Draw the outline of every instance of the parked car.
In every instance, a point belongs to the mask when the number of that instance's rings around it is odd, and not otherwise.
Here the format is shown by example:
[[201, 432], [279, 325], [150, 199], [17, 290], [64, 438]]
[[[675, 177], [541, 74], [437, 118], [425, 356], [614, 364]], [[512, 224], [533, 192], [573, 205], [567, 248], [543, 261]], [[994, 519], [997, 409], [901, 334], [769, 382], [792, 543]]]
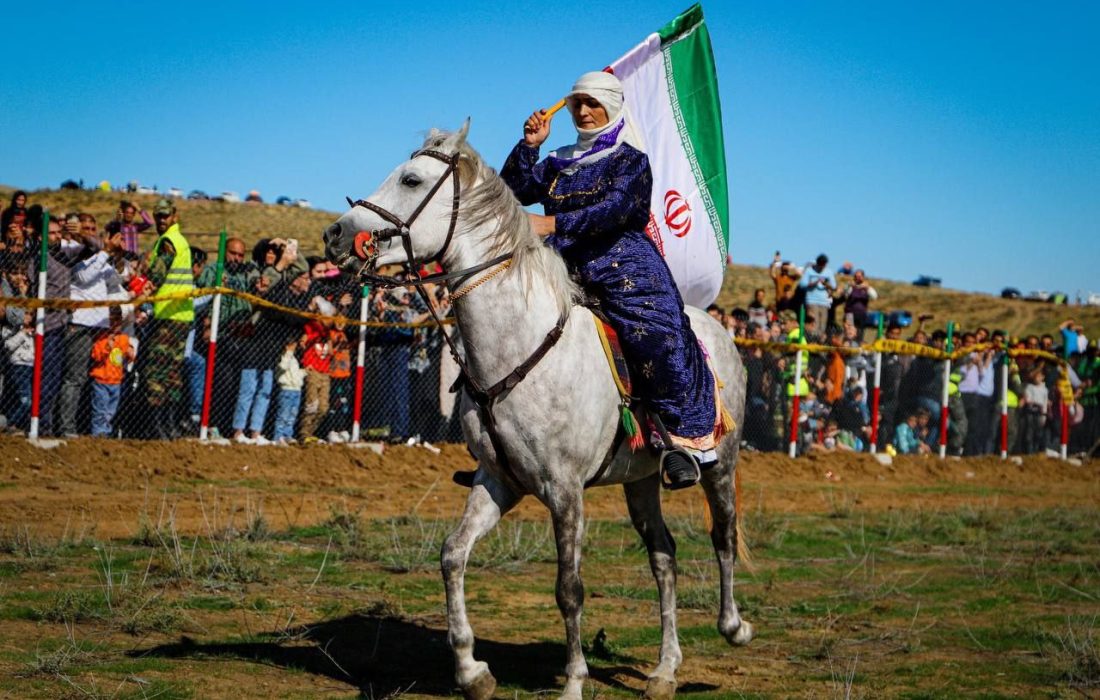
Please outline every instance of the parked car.
[[71, 179], [68, 179], [60, 184], [60, 189], [65, 190], [78, 190], [82, 189], [82, 181], [79, 183]]
[[293, 200], [286, 196], [280, 196], [275, 200], [275, 204], [284, 206], [288, 206], [293, 205]]
[[1005, 287], [1001, 292], [1000, 296], [1004, 299], [1020, 299], [1022, 295], [1020, 291], [1013, 287]]
[[1100, 306], [1100, 293], [1094, 292], [1090, 292], [1084, 300], [1084, 304], [1092, 306]]
[[135, 191], [137, 194], [148, 195], [154, 195], [158, 193], [158, 191], [155, 186], [151, 187], [139, 185], [137, 186]]
[[200, 190], [193, 190], [187, 195], [187, 199], [192, 200], [209, 200], [210, 198], [206, 193]]
[[1023, 298], [1027, 301], [1040, 302], [1044, 302], [1048, 301], [1050, 297], [1050, 293], [1044, 290], [1032, 290]]
[[223, 191], [221, 194], [214, 198], [215, 200], [233, 203], [239, 203], [241, 200], [239, 194], [233, 191]]
[[1049, 303], [1065, 305], [1069, 303], [1069, 296], [1059, 291], [1055, 291], [1050, 294], [1047, 300]]
[[183, 193], [181, 189], [177, 187], [171, 187], [167, 192], [168, 197], [175, 198], [183, 198]]
[[293, 206], [301, 208], [311, 209], [312, 205], [310, 201], [306, 199], [295, 199], [293, 205]]
[[922, 274], [912, 283], [914, 286], [931, 287], [940, 287], [943, 279]]

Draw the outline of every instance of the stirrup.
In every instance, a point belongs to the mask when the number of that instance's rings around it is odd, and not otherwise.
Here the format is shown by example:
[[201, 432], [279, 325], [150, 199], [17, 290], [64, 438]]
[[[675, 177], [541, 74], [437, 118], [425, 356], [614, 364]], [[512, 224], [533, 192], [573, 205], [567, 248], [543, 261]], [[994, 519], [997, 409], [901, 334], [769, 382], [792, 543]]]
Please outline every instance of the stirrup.
[[682, 448], [672, 448], [663, 451], [660, 458], [660, 470], [662, 486], [668, 490], [678, 490], [691, 487], [700, 481], [701, 475], [699, 464], [687, 450]]

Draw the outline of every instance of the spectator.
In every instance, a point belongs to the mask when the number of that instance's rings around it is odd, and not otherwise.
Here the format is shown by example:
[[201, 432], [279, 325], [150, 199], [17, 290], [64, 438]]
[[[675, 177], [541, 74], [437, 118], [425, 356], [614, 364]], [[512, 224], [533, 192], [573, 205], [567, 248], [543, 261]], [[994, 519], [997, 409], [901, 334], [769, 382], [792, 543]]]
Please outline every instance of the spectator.
[[12, 195], [10, 204], [0, 215], [0, 230], [7, 236], [10, 229], [13, 224], [24, 227], [27, 221], [29, 213], [27, 207], [27, 195], [25, 191], [17, 190]]
[[[73, 310], [65, 336], [64, 364], [57, 410], [58, 432], [69, 439], [80, 433], [77, 418], [85, 386], [89, 378], [89, 365], [92, 355], [92, 347], [98, 335], [110, 325], [108, 306], [87, 307]], [[94, 220], [81, 219], [78, 215], [80, 246], [71, 248], [82, 259], [71, 268], [70, 298], [76, 301], [102, 302], [109, 299], [109, 287], [118, 288], [117, 274], [110, 264], [108, 254], [102, 250], [96, 232]]]
[[909, 413], [905, 420], [896, 427], [893, 444], [898, 454], [928, 454], [931, 450], [928, 444], [919, 438], [919, 424], [922, 419], [927, 423], [929, 413], [923, 409], [918, 409]]
[[[322, 441], [316, 435], [316, 430], [321, 420], [328, 412], [331, 387], [331, 379], [330, 375], [332, 348], [330, 336], [331, 320], [312, 320], [306, 323], [301, 343], [303, 348], [302, 365], [306, 373], [304, 385], [304, 404], [300, 424], [300, 434], [303, 442], [315, 442]], [[311, 304], [311, 310], [326, 316], [331, 316], [334, 309], [329, 302], [322, 297], [316, 296]]]
[[35, 328], [35, 315], [31, 312], [26, 310], [20, 330], [5, 339], [4, 344], [8, 359], [8, 376], [17, 396], [16, 408], [9, 417], [9, 425], [23, 430], [27, 426], [31, 403], [32, 384], [35, 356], [34, 340]]
[[1078, 353], [1078, 339], [1077, 326], [1073, 318], [1068, 318], [1059, 325], [1062, 341], [1062, 351], [1060, 354], [1063, 359], [1069, 360], [1073, 354]]
[[162, 299], [158, 297], [189, 293], [194, 287], [189, 243], [180, 231], [179, 218], [174, 205], [166, 199], [160, 199], [153, 212], [158, 238], [153, 248], [148, 277], [156, 289], [157, 297], [154, 301], [153, 316], [146, 348], [139, 356], [144, 387], [145, 399], [149, 408], [147, 419], [151, 424], [149, 433], [160, 438], [173, 439], [179, 435], [180, 423], [177, 415], [183, 395], [185, 384], [183, 359], [187, 335], [194, 320], [193, 300], [189, 298]]
[[130, 344], [128, 335], [121, 331], [122, 321], [122, 309], [117, 306], [111, 306], [109, 314], [109, 326], [99, 331], [91, 349], [91, 358], [92, 364], [89, 374], [92, 380], [92, 399], [91, 434], [96, 437], [107, 436], [111, 434], [111, 428], [120, 398], [120, 389], [124, 378], [126, 363], [134, 361], [137, 352]]
[[947, 452], [955, 457], [963, 454], [969, 427], [965, 404], [959, 391], [959, 383], [963, 377], [956, 371], [951, 373], [948, 388], [948, 404], [949, 414]]
[[762, 327], [768, 326], [769, 318], [768, 310], [766, 304], [766, 291], [762, 288], [757, 288], [754, 292], [754, 296], [753, 300], [748, 307], [748, 320], [750, 324], [756, 324]]
[[1023, 454], [1034, 454], [1041, 451], [1044, 446], [1042, 436], [1050, 406], [1049, 395], [1045, 382], [1045, 378], [1041, 369], [1035, 368], [1028, 377], [1028, 382], [1024, 389], [1022, 405], [1022, 428], [1021, 445]]
[[145, 210], [139, 208], [130, 201], [123, 200], [119, 203], [119, 208], [114, 219], [106, 224], [105, 231], [109, 236], [120, 235], [122, 250], [134, 255], [140, 254], [139, 234], [153, 227], [154, 221]]
[[865, 279], [863, 269], [856, 269], [852, 281], [847, 285], [842, 294], [844, 301], [844, 317], [845, 323], [851, 323], [858, 329], [860, 338], [862, 341], [867, 324], [868, 313], [870, 302], [877, 300], [877, 292]]
[[296, 442], [294, 438], [301, 398], [301, 394], [306, 375], [297, 358], [298, 339], [292, 339], [287, 342], [279, 361], [277, 379], [279, 389], [273, 439], [276, 444], [287, 445]]
[[799, 280], [802, 272], [788, 261], [783, 261], [778, 250], [772, 264], [769, 269], [769, 273], [775, 285], [775, 308], [777, 313], [785, 310], [796, 311], [799, 307]]
[[837, 289], [835, 276], [827, 266], [828, 258], [825, 254], [821, 254], [816, 259], [813, 265], [805, 268], [800, 281], [800, 285], [805, 291], [805, 303], [807, 310], [807, 315], [814, 318], [817, 331], [822, 334], [827, 326], [832, 300], [832, 295]]

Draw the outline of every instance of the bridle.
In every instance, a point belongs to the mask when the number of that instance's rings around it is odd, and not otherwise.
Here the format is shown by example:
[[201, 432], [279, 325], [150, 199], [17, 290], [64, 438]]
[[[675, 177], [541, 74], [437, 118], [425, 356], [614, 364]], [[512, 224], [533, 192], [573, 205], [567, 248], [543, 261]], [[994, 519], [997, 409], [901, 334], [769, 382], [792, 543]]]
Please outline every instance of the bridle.
[[[504, 262], [512, 258], [511, 253], [498, 256], [488, 261], [456, 271], [421, 276], [418, 263], [442, 262], [456, 230], [460, 206], [461, 188], [458, 166], [461, 156], [457, 151], [449, 155], [437, 150], [425, 148], [413, 153], [410, 159], [427, 156], [443, 162], [447, 167], [408, 217], [403, 220], [397, 215], [384, 207], [364, 199], [353, 200], [345, 197], [352, 208], [363, 207], [377, 214], [393, 226], [388, 228], [369, 231], [359, 231], [348, 251], [337, 262], [338, 266], [353, 254], [364, 262], [357, 276], [375, 286], [389, 288], [400, 286], [418, 287], [422, 284], [458, 280], [451, 286], [453, 292], [474, 274]], [[453, 190], [451, 214], [446, 238], [438, 251], [430, 257], [420, 260], [415, 256], [412, 247], [411, 227], [448, 178], [452, 178]], [[369, 271], [380, 254], [379, 245], [399, 236], [406, 256], [404, 265], [412, 279], [402, 279], [394, 276], [380, 275]]]

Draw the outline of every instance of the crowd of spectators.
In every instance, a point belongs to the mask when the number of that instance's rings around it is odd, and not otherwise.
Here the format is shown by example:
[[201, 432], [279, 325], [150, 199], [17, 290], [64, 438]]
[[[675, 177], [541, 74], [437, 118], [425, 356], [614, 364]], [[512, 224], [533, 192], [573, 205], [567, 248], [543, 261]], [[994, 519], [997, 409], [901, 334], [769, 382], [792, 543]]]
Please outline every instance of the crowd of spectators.
[[[216, 258], [188, 241], [171, 200], [160, 200], [150, 213], [124, 200], [113, 219], [101, 227], [91, 214], [76, 212], [50, 219], [44, 232], [42, 208], [28, 204], [26, 192], [16, 192], [3, 212], [0, 245], [0, 297], [13, 299], [37, 297], [42, 236], [47, 242], [45, 286], [47, 298], [97, 303], [72, 309], [50, 308], [45, 312], [38, 430], [39, 436], [111, 436], [170, 439], [199, 433], [212, 324], [213, 296], [194, 297], [192, 290], [217, 285]], [[220, 285], [251, 296], [221, 294], [209, 423], [214, 433], [242, 443], [259, 444], [349, 440], [352, 423], [354, 394], [353, 357], [360, 334], [342, 319], [358, 319], [365, 304], [368, 321], [420, 323], [430, 316], [421, 296], [403, 289], [364, 292], [357, 282], [322, 258], [303, 255], [295, 239], [263, 238], [249, 250], [242, 239], [229, 238]], [[458, 427], [440, 409], [440, 332], [433, 328], [389, 327], [368, 329], [362, 412], [363, 436], [393, 441], [455, 439]], [[0, 307], [0, 427], [24, 433], [29, 429], [35, 346], [35, 312], [15, 301]], [[445, 287], [428, 285], [429, 299], [442, 317], [450, 306]]]
[[[949, 416], [946, 442], [948, 454], [970, 456], [999, 453], [1002, 397], [1008, 397], [1008, 453], [1031, 454], [1060, 449], [1064, 400], [1068, 405], [1069, 451], [1089, 452], [1100, 438], [1100, 365], [1096, 340], [1090, 341], [1081, 325], [1070, 317], [1048, 334], [1011, 338], [1003, 331], [981, 327], [954, 331], [953, 349], [976, 348], [954, 361], [947, 382]], [[722, 322], [732, 337], [779, 343], [812, 343], [838, 348], [833, 352], [803, 352], [796, 445], [798, 451], [868, 451], [872, 442], [871, 409], [874, 366], [871, 354], [846, 352], [875, 336], [871, 307], [878, 295], [861, 270], [846, 265], [834, 273], [825, 254], [801, 267], [781, 259], [778, 252], [770, 269], [775, 291], [756, 289], [748, 306], [725, 310], [713, 305], [707, 310]], [[878, 451], [918, 454], [938, 451], [944, 372], [943, 361], [912, 354], [887, 352], [881, 357]], [[795, 353], [778, 352], [748, 342], [740, 347], [748, 378], [744, 438], [750, 449], [786, 451], [791, 434], [790, 418], [795, 393]], [[945, 351], [948, 337], [944, 329], [925, 330], [931, 315], [921, 315], [915, 325], [885, 324], [885, 337]], [[1060, 362], [1025, 355], [1009, 357], [1009, 348], [1046, 351], [1065, 360], [1067, 382], [1063, 382]], [[1008, 367], [1007, 395], [1003, 395], [1001, 373]], [[804, 306], [805, 326], [800, 341], [799, 310]]]
[[[198, 433], [203, 406], [213, 308], [211, 296], [192, 298], [191, 290], [216, 286], [216, 259], [187, 241], [173, 203], [161, 199], [150, 213], [125, 200], [102, 228], [91, 214], [75, 212], [51, 219], [45, 232], [41, 207], [29, 205], [25, 192], [16, 192], [0, 216], [0, 297], [13, 299], [37, 297], [42, 235], [47, 240], [46, 298], [98, 303], [89, 307], [47, 309], [43, 324], [39, 435], [171, 438]], [[442, 338], [438, 329], [402, 327], [428, 320], [430, 311], [419, 295], [405, 288], [363, 291], [359, 284], [321, 257], [304, 257], [294, 239], [262, 239], [249, 250], [243, 239], [228, 239], [221, 285], [243, 294], [222, 296], [209, 426], [229, 439], [254, 444], [349, 440], [354, 406], [353, 358], [359, 330], [339, 319], [358, 319], [365, 303], [368, 320], [390, 324], [368, 330], [362, 408], [363, 437], [396, 441], [459, 439], [459, 431], [439, 391]], [[745, 308], [708, 308], [734, 338], [831, 346], [835, 352], [803, 352], [797, 444], [798, 451], [865, 451], [871, 444], [870, 403], [875, 369], [870, 355], [844, 351], [864, 344], [878, 294], [862, 272], [847, 264], [834, 273], [825, 254], [799, 267], [777, 255], [770, 269], [775, 290], [756, 289]], [[1100, 437], [1100, 358], [1081, 325], [1069, 318], [1052, 334], [1015, 338], [982, 327], [957, 332], [956, 346], [975, 349], [954, 362], [948, 381], [948, 452], [959, 456], [999, 452], [1002, 368], [1008, 367], [1009, 452], [1034, 454], [1060, 446], [1063, 391], [1071, 391], [1070, 450], [1089, 451]], [[888, 351], [881, 358], [878, 450], [910, 454], [936, 450], [944, 376], [942, 360]], [[788, 447], [796, 355], [745, 343], [741, 349], [747, 374], [747, 405], [743, 438], [752, 450], [779, 450]], [[35, 359], [35, 313], [11, 301], [0, 308], [0, 425], [11, 432], [28, 430]], [[926, 315], [915, 326], [887, 325], [885, 337], [943, 350], [948, 340], [944, 330], [925, 330]], [[1006, 356], [1011, 347], [1049, 351], [1066, 360], [1068, 383], [1061, 381], [1061, 366], [1044, 358]], [[450, 307], [445, 287], [428, 285], [429, 299], [441, 317]], [[804, 336], [800, 334], [799, 311], [805, 308]], [[157, 293], [154, 302], [132, 303]]]

